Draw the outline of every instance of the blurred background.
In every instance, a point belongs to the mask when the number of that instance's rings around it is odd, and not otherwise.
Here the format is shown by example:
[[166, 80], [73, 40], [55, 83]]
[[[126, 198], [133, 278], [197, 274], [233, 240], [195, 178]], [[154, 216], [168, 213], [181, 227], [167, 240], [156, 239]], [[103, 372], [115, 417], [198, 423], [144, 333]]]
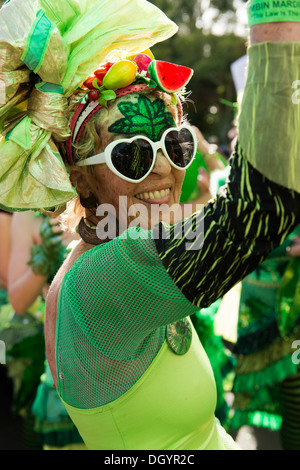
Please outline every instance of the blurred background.
[[152, 3], [163, 10], [179, 27], [179, 33], [167, 41], [157, 45], [152, 48], [155, 58], [173, 62], [193, 68], [195, 73], [188, 87], [191, 92], [189, 106], [184, 110], [188, 113], [191, 123], [199, 127], [206, 138], [220, 145], [226, 145], [230, 139], [228, 133], [231, 128], [234, 117], [234, 108], [229, 105], [237, 100], [236, 91], [231, 71], [231, 64], [246, 54], [247, 25], [246, 3], [240, 0], [153, 0]]

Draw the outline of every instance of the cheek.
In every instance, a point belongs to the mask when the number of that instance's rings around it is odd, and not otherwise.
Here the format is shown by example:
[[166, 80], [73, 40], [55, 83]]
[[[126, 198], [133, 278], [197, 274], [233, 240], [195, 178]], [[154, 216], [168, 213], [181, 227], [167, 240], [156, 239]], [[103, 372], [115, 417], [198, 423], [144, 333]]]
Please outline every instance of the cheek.
[[97, 192], [99, 203], [108, 204], [112, 204], [117, 210], [120, 203], [120, 197], [125, 197], [129, 196], [134, 193], [134, 188], [132, 183], [127, 182], [123, 180], [113, 173], [105, 166], [100, 165], [103, 167], [98, 169], [95, 179], [95, 185], [97, 189]]
[[174, 170], [175, 188], [176, 194], [176, 196], [179, 191], [179, 196], [177, 197], [180, 197], [181, 190], [185, 175], [185, 171], [178, 170]]

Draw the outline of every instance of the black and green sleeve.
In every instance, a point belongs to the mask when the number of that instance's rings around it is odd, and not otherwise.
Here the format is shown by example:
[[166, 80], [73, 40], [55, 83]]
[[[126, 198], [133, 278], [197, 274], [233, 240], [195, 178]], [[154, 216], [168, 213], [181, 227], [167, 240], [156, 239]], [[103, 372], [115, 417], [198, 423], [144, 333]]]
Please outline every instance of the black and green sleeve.
[[[180, 231], [184, 236], [176, 238], [173, 233], [179, 232], [178, 226], [169, 227], [161, 224], [155, 229], [154, 238], [159, 255], [170, 276], [186, 297], [194, 304], [202, 308], [206, 307], [226, 293], [233, 286], [248, 274], [274, 249], [281, 243], [300, 221], [300, 195], [271, 182], [251, 166], [243, 155], [238, 145], [231, 163], [231, 171], [228, 184], [221, 189], [216, 199], [207, 204], [202, 212], [196, 214], [180, 223]], [[195, 234], [194, 243], [191, 239], [191, 229]]]

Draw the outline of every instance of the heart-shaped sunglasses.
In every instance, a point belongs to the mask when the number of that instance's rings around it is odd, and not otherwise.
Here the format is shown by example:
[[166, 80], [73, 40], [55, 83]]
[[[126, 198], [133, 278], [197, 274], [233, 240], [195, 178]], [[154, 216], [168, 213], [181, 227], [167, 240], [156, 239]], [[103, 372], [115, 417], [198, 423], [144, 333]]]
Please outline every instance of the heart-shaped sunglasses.
[[170, 128], [164, 131], [159, 142], [154, 142], [145, 136], [139, 135], [126, 139], [119, 139], [112, 142], [105, 148], [104, 152], [93, 156], [77, 163], [76, 166], [85, 166], [106, 163], [110, 170], [123, 179], [127, 181], [137, 183], [143, 181], [151, 172], [155, 164], [156, 156], [158, 150], [162, 150], [164, 154], [172, 166], [180, 170], [186, 170], [191, 164], [197, 152], [197, 138], [193, 129], [188, 126], [184, 125], [179, 127]]

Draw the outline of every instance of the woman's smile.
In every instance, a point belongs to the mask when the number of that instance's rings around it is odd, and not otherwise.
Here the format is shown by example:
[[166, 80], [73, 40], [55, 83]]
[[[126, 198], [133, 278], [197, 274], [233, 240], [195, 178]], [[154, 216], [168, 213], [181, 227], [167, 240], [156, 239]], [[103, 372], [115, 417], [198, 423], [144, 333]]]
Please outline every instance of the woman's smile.
[[171, 198], [171, 189], [172, 188], [168, 187], [167, 188], [159, 189], [154, 189], [143, 192], [140, 193], [135, 195], [135, 199], [136, 198], [142, 202], [149, 204], [167, 204], [170, 202]]

